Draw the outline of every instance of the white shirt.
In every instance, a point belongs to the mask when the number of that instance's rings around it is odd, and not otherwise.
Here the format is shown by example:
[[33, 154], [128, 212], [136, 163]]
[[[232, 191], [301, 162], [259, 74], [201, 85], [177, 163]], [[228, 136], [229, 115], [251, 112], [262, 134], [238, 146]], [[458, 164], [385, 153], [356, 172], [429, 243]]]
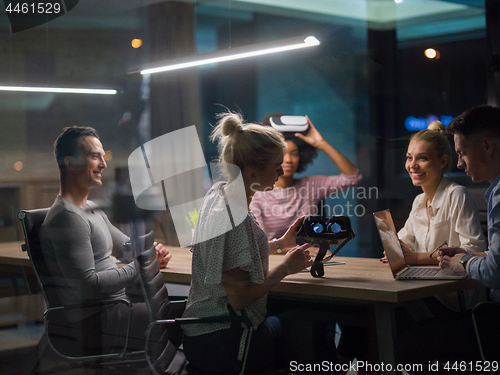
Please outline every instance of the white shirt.
[[[225, 220], [228, 214], [224, 198], [220, 191], [226, 184], [218, 181], [206, 194], [201, 208], [194, 236], [195, 244], [190, 251], [193, 251], [191, 284], [186, 309], [182, 317], [203, 317], [225, 315], [229, 315], [228, 302], [222, 277], [224, 271], [239, 268], [248, 273], [249, 283], [262, 284], [268, 271], [269, 265], [269, 245], [265, 233], [259, 226], [253, 214], [245, 210], [247, 215], [244, 221], [232, 229], [226, 231]], [[266, 307], [267, 299], [267, 294], [245, 308], [245, 312], [255, 328], [264, 321], [267, 311]], [[195, 324], [181, 326], [187, 336], [195, 336], [229, 328], [231, 324], [227, 323]], [[209, 233], [223, 233], [211, 239]], [[201, 238], [210, 238], [204, 241], [197, 241]], [[240, 310], [235, 313], [241, 314]]]
[[405, 225], [398, 233], [398, 237], [406, 243], [415, 252], [432, 252], [446, 241], [450, 247], [455, 246], [461, 247], [468, 251], [481, 252], [486, 250], [485, 238], [481, 228], [478, 212], [472, 197], [465, 187], [449, 181], [443, 177], [438, 187], [431, 204], [427, 207], [424, 193], [418, 195], [415, 199], [410, 213]]
[[[468, 251], [475, 252], [482, 252], [486, 250], [485, 238], [480, 225], [479, 215], [472, 196], [465, 187], [449, 181], [443, 177], [431, 203], [427, 208], [425, 193], [420, 194], [414, 199], [413, 206], [405, 225], [398, 233], [398, 237], [406, 243], [415, 252], [432, 252], [446, 241], [450, 247], [455, 246], [461, 247]], [[484, 288], [477, 288], [465, 292], [466, 305], [468, 309], [486, 299], [486, 292]], [[436, 296], [439, 300], [449, 308], [456, 311], [460, 310], [456, 293]]]

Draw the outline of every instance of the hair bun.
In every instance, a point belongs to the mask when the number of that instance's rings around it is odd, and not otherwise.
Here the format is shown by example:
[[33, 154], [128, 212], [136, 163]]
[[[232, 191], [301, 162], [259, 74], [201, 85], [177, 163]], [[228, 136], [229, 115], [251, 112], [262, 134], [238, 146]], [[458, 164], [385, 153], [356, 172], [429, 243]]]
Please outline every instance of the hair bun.
[[427, 129], [437, 131], [444, 135], [445, 136], [447, 135], [447, 131], [446, 126], [439, 121], [434, 121], [429, 124]]
[[221, 132], [223, 136], [230, 136], [239, 132], [243, 129], [243, 119], [239, 114], [231, 113], [229, 114], [225, 114], [221, 119]]

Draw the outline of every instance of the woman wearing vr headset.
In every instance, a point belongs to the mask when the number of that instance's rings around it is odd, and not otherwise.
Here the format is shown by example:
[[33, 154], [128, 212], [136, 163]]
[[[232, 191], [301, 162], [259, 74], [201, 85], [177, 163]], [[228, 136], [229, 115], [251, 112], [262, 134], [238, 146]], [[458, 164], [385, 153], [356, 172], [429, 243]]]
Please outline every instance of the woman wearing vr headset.
[[[347, 189], [359, 183], [363, 177], [355, 165], [336, 149], [327, 142], [313, 124], [307, 117], [309, 127], [305, 134], [297, 133], [283, 132], [285, 139], [286, 145], [282, 167], [283, 173], [275, 184], [276, 190], [264, 190], [255, 194], [250, 207], [260, 225], [264, 230], [269, 239], [280, 238], [286, 230], [294, 221], [296, 217], [303, 215], [318, 215], [318, 205], [323, 198]], [[309, 176], [296, 179], [293, 175], [304, 171], [317, 155], [317, 150], [323, 151], [342, 172], [338, 175], [326, 176]], [[262, 123], [271, 126], [269, 119], [272, 115], [265, 118]]]
[[300, 363], [335, 363], [335, 345], [328, 347], [326, 340], [313, 344], [313, 324], [306, 314], [296, 311], [266, 317], [267, 293], [287, 275], [299, 272], [313, 264], [306, 244], [296, 247], [295, 237], [304, 217], [297, 218], [279, 241], [279, 246], [287, 252], [278, 266], [269, 271], [269, 254], [279, 250], [275, 242], [269, 241], [248, 207], [256, 190], [272, 189], [274, 184], [282, 174], [283, 150], [286, 145], [282, 135], [273, 128], [255, 124], [245, 124], [239, 114], [229, 113], [221, 115], [210, 139], [218, 143], [220, 161], [228, 182], [217, 182], [206, 194], [202, 204], [194, 235], [191, 285], [184, 317], [226, 316], [234, 314], [248, 316], [254, 329], [250, 330], [239, 323], [220, 323], [183, 325], [185, 336], [183, 344], [186, 356], [191, 365], [208, 373], [234, 373], [241, 370], [246, 339], [251, 333], [250, 347], [246, 366], [246, 370], [257, 371], [275, 366], [288, 368], [291, 360]]

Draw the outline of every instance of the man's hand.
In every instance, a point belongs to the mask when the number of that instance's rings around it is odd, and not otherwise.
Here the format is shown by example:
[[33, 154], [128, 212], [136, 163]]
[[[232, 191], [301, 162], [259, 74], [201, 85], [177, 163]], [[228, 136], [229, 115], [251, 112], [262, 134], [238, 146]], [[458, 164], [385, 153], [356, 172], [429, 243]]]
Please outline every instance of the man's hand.
[[154, 241], [154, 245], [156, 250], [156, 258], [157, 258], [160, 265], [160, 268], [165, 268], [172, 257], [172, 254], [170, 254], [167, 248], [162, 244], [155, 242]]
[[442, 269], [446, 268], [450, 268], [453, 272], [464, 272], [464, 268], [460, 262], [460, 259], [466, 254], [466, 250], [456, 246], [451, 247], [446, 247], [440, 248], [437, 252], [437, 260], [439, 261], [439, 265]]
[[442, 257], [442, 256], [446, 255], [450, 257], [453, 257], [454, 255], [462, 253], [465, 254], [466, 252], [464, 249], [456, 246], [452, 246], [454, 247], [443, 247], [439, 249], [437, 253], [438, 255], [438, 261], [440, 256]]
[[[439, 262], [439, 266], [444, 269], [444, 268], [448, 268], [452, 270], [454, 272], [465, 272], [464, 268], [460, 262], [461, 258], [465, 255], [465, 252], [458, 252], [454, 255], [453, 256], [447, 255], [443, 255], [447, 252], [438, 251], [438, 256], [437, 258]], [[449, 248], [443, 248], [446, 249], [451, 249]]]

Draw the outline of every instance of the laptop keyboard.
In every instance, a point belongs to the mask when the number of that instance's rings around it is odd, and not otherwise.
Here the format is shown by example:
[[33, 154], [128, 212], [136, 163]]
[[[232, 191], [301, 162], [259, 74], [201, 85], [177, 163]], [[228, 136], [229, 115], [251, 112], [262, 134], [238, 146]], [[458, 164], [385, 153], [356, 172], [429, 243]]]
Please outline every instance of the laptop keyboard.
[[433, 276], [437, 274], [440, 270], [440, 268], [434, 267], [411, 267], [406, 270], [401, 276]]

